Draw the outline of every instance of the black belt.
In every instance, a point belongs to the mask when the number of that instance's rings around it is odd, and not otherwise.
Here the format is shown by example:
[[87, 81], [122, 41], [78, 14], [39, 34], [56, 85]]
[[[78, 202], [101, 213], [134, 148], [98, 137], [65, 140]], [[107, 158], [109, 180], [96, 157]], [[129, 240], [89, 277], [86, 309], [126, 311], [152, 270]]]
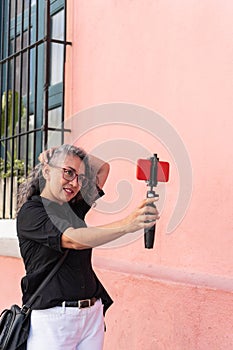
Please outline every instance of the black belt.
[[64, 301], [57, 306], [70, 307], [76, 307], [80, 308], [80, 309], [89, 307], [93, 306], [98, 299], [94, 297], [90, 299], [79, 300], [77, 301]]

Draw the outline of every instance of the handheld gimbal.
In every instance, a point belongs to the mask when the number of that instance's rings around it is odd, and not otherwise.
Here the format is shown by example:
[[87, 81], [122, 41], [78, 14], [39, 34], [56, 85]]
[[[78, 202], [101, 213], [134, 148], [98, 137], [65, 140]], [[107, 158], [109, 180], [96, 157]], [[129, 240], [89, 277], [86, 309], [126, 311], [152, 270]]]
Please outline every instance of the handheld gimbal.
[[[147, 159], [139, 159], [137, 165], [137, 180], [145, 180], [147, 184], [150, 188], [147, 192], [147, 198], [155, 198], [160, 196], [154, 192], [156, 191], [152, 188], [156, 187], [158, 182], [168, 182], [169, 178], [169, 163], [167, 162], [160, 161], [155, 153], [153, 156]], [[153, 248], [154, 242], [156, 225], [154, 225], [148, 229], [144, 229], [144, 234], [145, 248]]]
[[[157, 154], [154, 154], [154, 156], [150, 158], [151, 165], [150, 170], [150, 177], [148, 181], [147, 179], [147, 184], [150, 188], [147, 192], [147, 198], [155, 198], [160, 196], [154, 192], [153, 188], [157, 186], [157, 181], [158, 165], [159, 157], [158, 159]], [[156, 225], [154, 225], [148, 229], [144, 229], [144, 238], [145, 248], [149, 249], [153, 248], [155, 235]], [[154, 207], [153, 203], [150, 205]]]

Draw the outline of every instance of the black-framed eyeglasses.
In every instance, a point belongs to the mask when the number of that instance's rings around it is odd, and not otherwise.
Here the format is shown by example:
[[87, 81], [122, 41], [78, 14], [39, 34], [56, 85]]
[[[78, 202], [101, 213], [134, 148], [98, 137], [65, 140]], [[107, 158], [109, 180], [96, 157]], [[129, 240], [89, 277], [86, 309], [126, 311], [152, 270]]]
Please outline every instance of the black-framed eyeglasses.
[[85, 175], [86, 174], [77, 174], [75, 170], [72, 168], [67, 168], [61, 167], [54, 165], [49, 164], [49, 166], [60, 169], [64, 170], [63, 171], [63, 175], [62, 175], [65, 180], [71, 182], [69, 181], [73, 181], [77, 176], [77, 180], [80, 186], [86, 186], [88, 182], [88, 180]]

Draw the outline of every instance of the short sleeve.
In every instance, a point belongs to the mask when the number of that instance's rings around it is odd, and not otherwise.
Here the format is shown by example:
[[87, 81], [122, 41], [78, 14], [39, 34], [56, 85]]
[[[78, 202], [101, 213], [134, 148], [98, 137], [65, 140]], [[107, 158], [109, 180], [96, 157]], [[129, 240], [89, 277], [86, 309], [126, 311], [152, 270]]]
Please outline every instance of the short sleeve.
[[64, 231], [72, 225], [69, 222], [63, 219], [48, 214], [44, 207], [42, 203], [36, 203], [32, 201], [29, 201], [22, 207], [18, 215], [17, 220], [17, 231], [18, 237], [37, 242], [37, 243], [45, 245], [52, 249], [56, 250], [61, 251], [61, 236]]

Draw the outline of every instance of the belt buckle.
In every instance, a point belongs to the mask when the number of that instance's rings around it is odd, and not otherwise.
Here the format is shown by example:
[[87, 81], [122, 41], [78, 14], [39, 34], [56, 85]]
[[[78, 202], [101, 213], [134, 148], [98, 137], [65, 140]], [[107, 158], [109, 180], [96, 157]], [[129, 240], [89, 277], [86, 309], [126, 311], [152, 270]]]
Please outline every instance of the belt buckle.
[[83, 300], [79, 300], [78, 303], [78, 308], [81, 308], [79, 309], [84, 308], [91, 307], [91, 300], [89, 299], [85, 299]]

